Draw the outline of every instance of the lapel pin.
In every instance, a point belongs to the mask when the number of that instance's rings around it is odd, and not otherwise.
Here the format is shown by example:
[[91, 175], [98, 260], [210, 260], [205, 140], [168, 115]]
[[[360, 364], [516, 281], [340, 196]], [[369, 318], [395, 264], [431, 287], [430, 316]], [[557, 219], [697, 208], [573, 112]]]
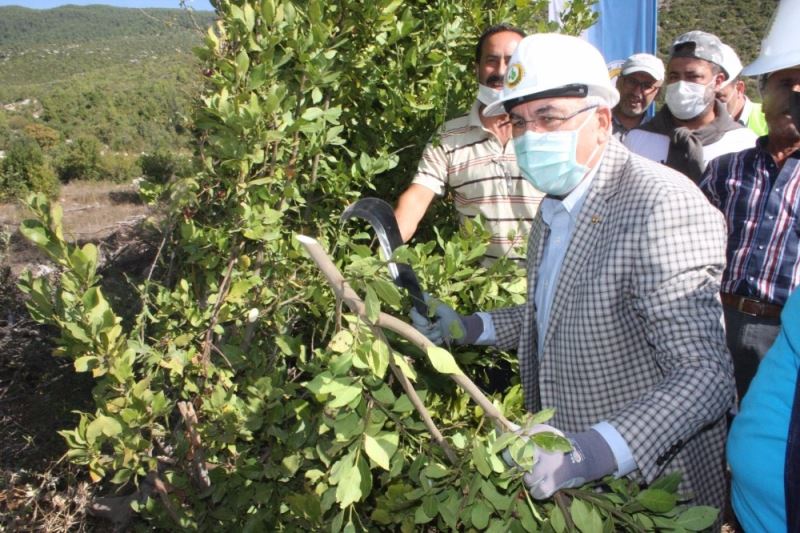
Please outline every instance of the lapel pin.
[[601, 222], [601, 217], [598, 215], [592, 215], [591, 222], [593, 224], [597, 224]]

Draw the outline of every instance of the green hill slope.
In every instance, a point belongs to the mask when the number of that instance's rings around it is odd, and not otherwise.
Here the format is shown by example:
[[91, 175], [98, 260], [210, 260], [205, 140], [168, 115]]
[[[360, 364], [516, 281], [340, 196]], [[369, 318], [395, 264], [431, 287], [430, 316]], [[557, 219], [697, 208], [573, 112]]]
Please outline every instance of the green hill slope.
[[[213, 13], [190, 13], [180, 10], [114, 8], [105, 6], [66, 6], [60, 8], [40, 11], [16, 7], [0, 7], [0, 103], [9, 107], [0, 113], [0, 150], [28, 123], [39, 122], [57, 130], [64, 138], [91, 135], [113, 150], [138, 151], [150, 150], [158, 146], [180, 147], [189, 140], [184, 132], [185, 118], [202, 81], [198, 62], [191, 52], [192, 47], [201, 43], [203, 33], [213, 19]], [[29, 104], [12, 104], [28, 100]]]
[[778, 0], [765, 0], [758, 2], [751, 0], [659, 0], [659, 32], [658, 41], [659, 55], [666, 60], [670, 44], [681, 34], [693, 30], [701, 30], [716, 34], [722, 41], [735, 48], [744, 66], [758, 57], [761, 41], [766, 34], [773, 14], [778, 4]]

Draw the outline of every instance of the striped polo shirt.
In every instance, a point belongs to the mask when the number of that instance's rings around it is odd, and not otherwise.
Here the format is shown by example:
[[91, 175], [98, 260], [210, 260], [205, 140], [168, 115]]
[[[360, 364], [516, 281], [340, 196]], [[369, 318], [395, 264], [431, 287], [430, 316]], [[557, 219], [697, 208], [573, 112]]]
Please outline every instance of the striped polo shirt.
[[525, 261], [524, 245], [533, 219], [544, 195], [536, 189], [519, 173], [512, 141], [502, 146], [496, 136], [482, 125], [480, 119], [480, 103], [476, 101], [469, 114], [446, 122], [437, 143], [433, 142], [426, 146], [413, 182], [428, 188], [441, 197], [449, 187], [461, 219], [482, 215], [492, 235], [485, 256], [491, 260], [505, 255], [518, 261]]

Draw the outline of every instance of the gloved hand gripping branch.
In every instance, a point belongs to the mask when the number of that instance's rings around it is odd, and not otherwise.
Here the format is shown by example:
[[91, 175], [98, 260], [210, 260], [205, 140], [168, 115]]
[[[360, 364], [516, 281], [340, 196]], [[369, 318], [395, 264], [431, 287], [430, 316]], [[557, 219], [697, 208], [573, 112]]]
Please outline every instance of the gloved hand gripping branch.
[[[536, 499], [547, 499], [560, 489], [576, 487], [611, 474], [617, 470], [616, 460], [610, 447], [601, 434], [593, 429], [577, 433], [566, 434], [551, 426], [544, 424], [537, 424], [528, 430], [525, 438], [544, 432], [549, 432], [567, 438], [573, 449], [567, 452], [559, 451], [547, 451], [535, 445], [534, 465], [523, 475], [523, 480], [531, 495]], [[519, 467], [506, 448], [503, 453], [503, 458], [510, 467]]]
[[424, 298], [432, 318], [423, 316], [412, 307], [410, 315], [413, 326], [430, 341], [436, 345], [449, 344], [463, 345], [474, 344], [483, 332], [483, 322], [477, 314], [463, 316], [459, 314], [449, 306], [425, 293]]

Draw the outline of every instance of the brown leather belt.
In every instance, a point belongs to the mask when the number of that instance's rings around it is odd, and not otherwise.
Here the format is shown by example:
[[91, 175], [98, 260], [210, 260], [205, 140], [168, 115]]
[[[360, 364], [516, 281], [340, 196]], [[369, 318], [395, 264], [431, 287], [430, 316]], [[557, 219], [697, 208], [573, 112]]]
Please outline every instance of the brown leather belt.
[[779, 318], [783, 306], [763, 302], [759, 300], [743, 297], [728, 293], [722, 293], [720, 294], [723, 305], [733, 308], [742, 313], [756, 317], [775, 318]]

